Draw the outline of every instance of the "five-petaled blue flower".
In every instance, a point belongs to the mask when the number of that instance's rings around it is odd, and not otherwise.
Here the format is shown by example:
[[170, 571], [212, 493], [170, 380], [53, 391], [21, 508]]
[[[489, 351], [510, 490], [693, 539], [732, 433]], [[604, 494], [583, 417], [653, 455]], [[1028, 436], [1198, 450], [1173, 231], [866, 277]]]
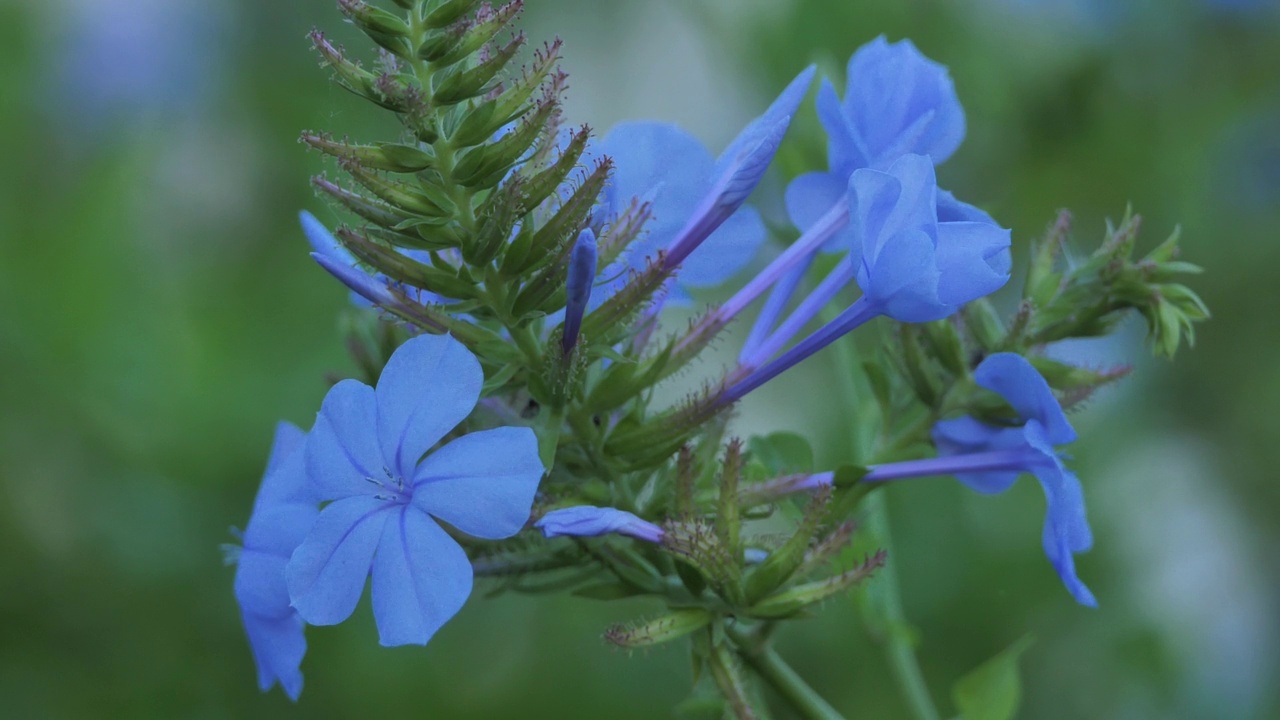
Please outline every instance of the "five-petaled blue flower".
[[975, 371], [974, 378], [979, 385], [1002, 396], [1018, 414], [1023, 423], [1018, 426], [992, 425], [967, 416], [935, 424], [933, 436], [941, 457], [957, 460], [979, 457], [978, 452], [987, 454], [981, 470], [952, 472], [959, 480], [981, 493], [999, 493], [1009, 488], [1021, 472], [1031, 473], [1040, 481], [1046, 497], [1047, 509], [1043, 533], [1044, 551], [1069, 591], [1082, 605], [1097, 606], [1093, 593], [1076, 577], [1073, 554], [1090, 549], [1092, 537], [1086, 516], [1081, 483], [1065, 466], [1054, 447], [1074, 442], [1076, 435], [1045, 380], [1024, 357], [1011, 353], [997, 353], [986, 358]]
[[461, 608], [471, 591], [474, 573], [464, 550], [437, 521], [444, 521], [462, 533], [486, 539], [507, 538], [525, 525], [543, 469], [532, 429], [507, 427], [469, 433], [431, 449], [470, 414], [481, 392], [483, 374], [477, 359], [452, 337], [423, 335], [405, 342], [390, 358], [375, 389], [354, 380], [339, 381], [327, 394], [305, 447], [306, 472], [319, 500], [330, 501], [288, 563], [286, 575], [291, 602], [305, 622], [316, 625], [337, 624], [351, 615], [372, 573], [372, 605], [382, 645], [423, 644]]
[[318, 503], [307, 486], [303, 460], [304, 434], [300, 429], [282, 421], [277, 427], [268, 465], [243, 537], [243, 549], [239, 552], [234, 590], [257, 669], [260, 690], [267, 691], [277, 680], [291, 699], [297, 700], [304, 681], [299, 667], [306, 650], [303, 621], [291, 606], [285, 579], [285, 564], [311, 527], [319, 511]]

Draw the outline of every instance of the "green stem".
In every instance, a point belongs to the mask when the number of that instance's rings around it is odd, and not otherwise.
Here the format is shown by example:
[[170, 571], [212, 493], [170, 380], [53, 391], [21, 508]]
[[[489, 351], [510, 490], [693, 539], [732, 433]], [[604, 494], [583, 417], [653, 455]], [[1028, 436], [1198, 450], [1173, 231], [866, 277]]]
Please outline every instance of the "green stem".
[[[886, 654], [892, 671], [912, 715], [917, 720], [940, 720], [940, 716], [934, 704], [920, 668], [910, 636], [904, 629], [906, 621], [894, 564], [887, 564], [878, 572], [877, 581], [879, 585], [878, 604], [886, 630], [884, 640]], [[867, 497], [868, 525], [885, 551], [893, 558], [887, 508], [884, 493], [875, 493]]]
[[830, 705], [795, 672], [769, 643], [757, 644], [750, 634], [732, 626], [726, 626], [726, 633], [737, 647], [739, 656], [782, 697], [787, 700], [800, 717], [810, 720], [844, 720], [842, 715]]
[[[885, 630], [885, 649], [892, 672], [915, 720], [940, 720], [939, 713], [934, 705], [921, 671], [911, 639], [903, 629], [906, 624], [897, 577], [894, 565], [891, 561], [877, 572], [877, 608], [882, 615], [881, 622]], [[858, 408], [858, 389], [852, 372], [847, 369], [857, 367], [852, 337], [845, 337], [834, 343], [838, 366], [847, 370], [837, 373], [840, 389], [845, 398], [844, 407]], [[890, 558], [894, 557], [884, 493], [870, 493], [864, 499], [868, 526]], [[921, 429], [914, 424], [905, 434], [908, 441]], [[862, 447], [857, 449], [859, 453], [867, 453], [870, 448]], [[853, 417], [850, 422], [859, 422], [859, 418]]]

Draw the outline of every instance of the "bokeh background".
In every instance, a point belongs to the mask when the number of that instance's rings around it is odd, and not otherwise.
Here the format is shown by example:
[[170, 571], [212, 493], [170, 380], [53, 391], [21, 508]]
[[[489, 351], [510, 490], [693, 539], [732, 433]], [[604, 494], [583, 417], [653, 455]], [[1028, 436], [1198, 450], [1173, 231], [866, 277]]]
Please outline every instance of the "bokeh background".
[[[362, 44], [328, 1], [5, 0], [0, 6], [0, 716], [18, 718], [665, 717], [690, 689], [687, 656], [680, 644], [631, 655], [607, 649], [598, 637], [605, 625], [656, 610], [647, 604], [522, 597], [476, 598], [427, 648], [380, 649], [366, 605], [344, 626], [310, 630], [305, 693], [296, 707], [278, 691], [260, 695], [219, 548], [248, 512], [277, 418], [308, 425], [326, 388], [325, 373], [349, 371], [336, 318], [347, 294], [310, 262], [295, 217], [301, 207], [336, 220], [307, 187], [322, 162], [294, 141], [304, 127], [390, 140], [394, 125], [329, 82], [303, 36], [315, 24], [355, 47]], [[1149, 360], [1137, 326], [1108, 341], [1064, 350], [1089, 363], [1134, 361], [1138, 371], [1074, 417], [1083, 438], [1073, 449], [1098, 540], [1079, 568], [1102, 602], [1095, 612], [1072, 604], [1040, 552], [1041, 494], [1029, 480], [1002, 496], [982, 498], [943, 478], [889, 489], [888, 499], [907, 616], [918, 633], [921, 666], [944, 715], [951, 714], [950, 683], [1027, 632], [1037, 639], [1023, 659], [1023, 718], [1280, 718], [1280, 424], [1280, 241], [1280, 8], [1276, 2], [1164, 0], [664, 0], [656, 2], [529, 0], [524, 23], [532, 38], [564, 37], [572, 119], [603, 129], [626, 117], [677, 120], [717, 150], [807, 62], [839, 78], [853, 49], [880, 34], [908, 38], [950, 68], [970, 119], [966, 144], [940, 172], [942, 183], [1012, 226], [1020, 254], [1062, 206], [1075, 211], [1077, 247], [1086, 252], [1129, 201], [1146, 217], [1146, 248], [1181, 224], [1186, 257], [1209, 268], [1194, 284], [1217, 315], [1174, 362]], [[908, 717], [882, 656], [846, 599], [782, 636], [781, 650], [837, 707], [863, 719]], [[838, 457], [849, 433], [825, 388], [839, 369], [823, 356], [746, 404], [743, 423], [810, 434], [823, 458]], [[784, 176], [824, 163], [824, 146], [809, 100], [793, 128], [774, 179], [755, 197], [768, 214]]]

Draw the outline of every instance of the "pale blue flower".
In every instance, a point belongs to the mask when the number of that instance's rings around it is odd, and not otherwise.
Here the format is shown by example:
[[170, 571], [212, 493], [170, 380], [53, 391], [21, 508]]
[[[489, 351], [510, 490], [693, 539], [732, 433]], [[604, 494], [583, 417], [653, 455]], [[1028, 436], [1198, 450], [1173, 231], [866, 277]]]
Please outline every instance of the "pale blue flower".
[[[936, 423], [932, 434], [940, 455], [932, 474], [950, 473], [973, 489], [985, 493], [1005, 492], [1021, 473], [1030, 473], [1039, 480], [1046, 498], [1046, 515], [1042, 538], [1043, 550], [1070, 593], [1083, 605], [1096, 606], [1095, 597], [1076, 575], [1073, 556], [1092, 547], [1092, 536], [1086, 515], [1081, 484], [1076, 476], [1066, 468], [1055, 446], [1070, 444], [1077, 437], [1046, 381], [1023, 356], [1011, 353], [996, 353], [985, 359], [973, 373], [977, 384], [1002, 396], [1018, 414], [1021, 425], [993, 425], [968, 416]], [[951, 463], [949, 470], [940, 466]]]
[[234, 590], [257, 669], [259, 686], [264, 692], [278, 681], [288, 696], [295, 701], [302, 689], [303, 679], [299, 667], [306, 650], [303, 621], [291, 606], [285, 579], [286, 563], [310, 528], [319, 512], [318, 503], [307, 486], [303, 460], [304, 432], [289, 423], [281, 422], [277, 427], [269, 461], [243, 539], [243, 547], [238, 554]]
[[614, 127], [593, 151], [612, 157], [616, 166], [613, 177], [601, 200], [605, 217], [617, 217], [635, 201], [650, 203], [652, 219], [646, 226], [646, 234], [628, 247], [620, 265], [604, 272], [608, 277], [623, 276], [600, 295], [607, 297], [619, 287], [627, 269], [642, 270], [647, 258], [656, 258], [659, 249], [667, 251], [667, 267], [680, 267], [673, 293], [682, 298], [685, 288], [713, 287], [726, 281], [749, 263], [768, 234], [756, 210], [743, 205], [769, 165], [811, 81], [815, 69], [810, 67], [793, 80], [762, 115], [750, 122], [715, 160], [696, 138], [673, 124], [657, 122], [627, 122]]
[[477, 359], [452, 337], [422, 335], [406, 342], [394, 352], [374, 389], [353, 379], [337, 383], [327, 394], [305, 447], [305, 461], [310, 483], [321, 500], [330, 501], [290, 560], [286, 572], [290, 599], [302, 618], [312, 625], [331, 625], [345, 620], [355, 608], [371, 573], [373, 609], [382, 645], [423, 644], [461, 608], [471, 591], [474, 572], [463, 549], [436, 520], [442, 520], [461, 533], [485, 539], [508, 538], [525, 526], [543, 469], [534, 432], [527, 428], [505, 427], [466, 434], [432, 449], [470, 414], [479, 396], [484, 377]]
[[[848, 199], [853, 248], [846, 260], [842, 261], [767, 340], [753, 347], [741, 364], [750, 371], [720, 395], [721, 404], [731, 403], [875, 317], [884, 315], [900, 322], [915, 323], [946, 318], [968, 302], [998, 290], [1008, 280], [1010, 268], [1010, 232], [992, 223], [971, 220], [939, 221], [935, 174], [928, 156], [904, 155], [885, 172], [866, 168], [855, 171], [849, 182]], [[769, 360], [851, 280], [855, 280], [865, 294], [835, 318], [773, 360]]]
[[[802, 230], [808, 230], [844, 198], [851, 174], [862, 168], [885, 170], [905, 154], [929, 155], [937, 165], [945, 162], [959, 146], [965, 135], [965, 115], [946, 67], [925, 57], [909, 39], [890, 43], [882, 36], [861, 47], [849, 60], [844, 98], [839, 98], [833, 85], [824, 78], [817, 97], [817, 113], [828, 137], [828, 171], [801, 174], [787, 187], [786, 202], [791, 221]], [[850, 237], [847, 230], [836, 230], [826, 244], [826, 250], [846, 249]]]

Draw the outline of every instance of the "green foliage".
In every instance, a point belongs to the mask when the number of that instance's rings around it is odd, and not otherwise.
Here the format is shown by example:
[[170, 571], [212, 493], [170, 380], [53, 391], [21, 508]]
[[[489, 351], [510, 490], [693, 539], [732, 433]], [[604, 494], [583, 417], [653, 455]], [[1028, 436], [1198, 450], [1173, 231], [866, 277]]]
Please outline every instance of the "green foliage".
[[1027, 635], [957, 681], [953, 687], [952, 698], [963, 720], [1014, 720], [1021, 702], [1021, 684], [1017, 665], [1021, 655], [1032, 645], [1032, 639]]

